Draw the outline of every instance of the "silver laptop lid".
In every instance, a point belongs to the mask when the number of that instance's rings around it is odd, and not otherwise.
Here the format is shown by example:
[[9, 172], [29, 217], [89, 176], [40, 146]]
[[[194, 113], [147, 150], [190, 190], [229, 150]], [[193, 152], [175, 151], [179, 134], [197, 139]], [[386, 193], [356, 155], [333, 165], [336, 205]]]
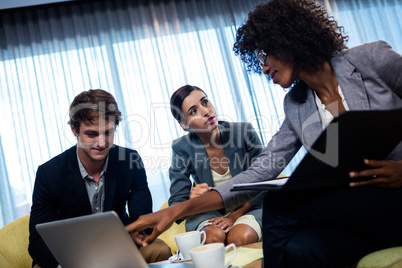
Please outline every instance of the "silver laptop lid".
[[38, 224], [36, 228], [46, 244], [62, 268], [78, 268], [82, 267], [89, 268], [93, 267], [100, 268], [146, 268], [148, 266], [134, 242], [125, 229], [121, 221], [116, 213], [112, 211], [97, 214], [93, 214], [85, 216], [46, 223]]

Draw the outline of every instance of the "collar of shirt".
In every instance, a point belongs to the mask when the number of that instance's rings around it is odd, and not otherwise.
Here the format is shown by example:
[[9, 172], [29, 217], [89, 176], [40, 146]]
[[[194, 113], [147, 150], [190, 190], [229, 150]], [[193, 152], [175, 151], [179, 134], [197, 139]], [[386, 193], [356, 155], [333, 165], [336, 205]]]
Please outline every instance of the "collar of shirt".
[[[93, 177], [89, 175], [82, 163], [79, 157], [78, 152], [78, 145], [77, 148], [76, 152], [79, 168], [82, 178], [85, 180], [87, 177], [93, 180]], [[110, 154], [108, 154], [105, 161], [102, 171], [100, 175], [100, 177], [102, 177], [106, 171], [108, 163], [109, 155]]]
[[[315, 91], [313, 91], [315, 98], [316, 103], [320, 117], [323, 129], [325, 129], [328, 125], [333, 119], [334, 118], [331, 113], [327, 110], [325, 105], [323, 104], [322, 103]], [[339, 85], [338, 86], [338, 93], [340, 94], [342, 101], [342, 103], [346, 111], [350, 110], [349, 109], [349, 108], [346, 101], [342, 91]]]

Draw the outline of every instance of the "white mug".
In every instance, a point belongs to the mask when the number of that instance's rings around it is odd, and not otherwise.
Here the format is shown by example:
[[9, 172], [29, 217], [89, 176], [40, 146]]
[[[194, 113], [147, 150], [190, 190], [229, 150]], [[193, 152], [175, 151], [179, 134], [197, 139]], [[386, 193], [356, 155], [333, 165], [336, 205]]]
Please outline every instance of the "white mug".
[[[207, 244], [192, 249], [190, 252], [192, 259], [192, 261], [196, 268], [228, 268], [235, 258], [236, 254], [236, 248], [235, 244], [231, 243], [225, 247], [223, 243], [210, 243], [212, 244]], [[225, 253], [231, 248], [233, 248], [233, 255], [231, 259], [225, 264]]]
[[[186, 232], [175, 236], [176, 243], [184, 259], [187, 260], [191, 259], [190, 250], [194, 248], [204, 244], [206, 239], [206, 235], [205, 231], [189, 231], [191, 232]], [[202, 234], [203, 236], [202, 241], [201, 238]]]

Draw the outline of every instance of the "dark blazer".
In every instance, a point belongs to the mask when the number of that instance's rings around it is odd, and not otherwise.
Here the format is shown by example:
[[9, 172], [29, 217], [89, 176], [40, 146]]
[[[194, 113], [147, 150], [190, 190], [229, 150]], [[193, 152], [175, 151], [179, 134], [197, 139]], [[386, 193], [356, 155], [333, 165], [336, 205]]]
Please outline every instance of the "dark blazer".
[[[191, 192], [192, 183], [190, 175], [196, 184], [202, 183], [206, 183], [210, 186], [214, 186], [209, 160], [205, 149], [197, 135], [194, 133], [190, 133], [172, 142], [172, 148], [173, 152], [172, 157], [172, 164], [169, 170], [169, 174], [171, 182], [169, 204], [171, 206], [189, 199]], [[250, 123], [235, 123], [219, 121], [219, 128], [221, 135], [221, 139], [232, 177], [235, 176], [248, 168], [251, 163], [261, 152], [263, 147], [257, 134]], [[216, 217], [223, 216], [217, 211], [212, 211], [192, 216], [186, 220], [186, 231], [195, 230], [202, 221]], [[247, 213], [253, 215], [261, 226], [262, 212], [261, 208], [263, 200], [263, 195], [249, 202], [255, 206], [255, 209]]]
[[[331, 64], [334, 69], [337, 79], [350, 110], [377, 110], [398, 109], [402, 108], [402, 56], [394, 51], [389, 44], [383, 41], [369, 43], [340, 52], [331, 59]], [[299, 83], [285, 96], [284, 107], [286, 117], [279, 130], [273, 137], [258, 159], [256, 159], [251, 167], [231, 180], [225, 186], [218, 186], [217, 189], [224, 201], [225, 208], [229, 211], [241, 203], [254, 197], [259, 191], [245, 191], [231, 192], [232, 184], [262, 181], [276, 177], [297, 152], [301, 146], [310, 147], [323, 130], [312, 90], [303, 83]], [[386, 159], [402, 160], [402, 141]]]
[[[85, 184], [79, 169], [76, 151], [78, 147], [74, 146], [38, 167], [33, 194], [33, 199], [30, 217], [29, 228], [30, 232], [28, 249], [33, 261], [43, 267], [56, 267], [58, 264], [35, 228], [36, 224], [91, 214], [91, 207]], [[134, 221], [141, 215], [152, 212], [152, 198], [147, 183], [146, 175], [141, 158], [136, 151], [114, 145], [110, 150], [108, 164], [105, 175], [105, 190], [104, 211], [115, 211], [125, 225]], [[125, 212], [127, 203], [129, 215]]]

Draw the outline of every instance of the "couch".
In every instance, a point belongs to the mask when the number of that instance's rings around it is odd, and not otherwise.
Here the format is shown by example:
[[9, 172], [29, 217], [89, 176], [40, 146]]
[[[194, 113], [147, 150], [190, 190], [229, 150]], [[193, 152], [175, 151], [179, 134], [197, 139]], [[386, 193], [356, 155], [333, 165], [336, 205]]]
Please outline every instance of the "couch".
[[32, 267], [32, 260], [28, 252], [29, 234], [29, 215], [26, 215], [12, 222], [0, 229], [0, 268], [25, 268]]
[[[173, 224], [170, 228], [160, 235], [159, 236], [158, 238], [164, 241], [170, 248], [172, 252], [172, 254], [176, 254], [176, 252], [178, 248], [176, 244], [174, 236], [185, 232], [185, 221], [183, 221], [179, 224], [173, 223]], [[166, 201], [160, 208], [160, 210], [168, 207], [168, 201]]]

